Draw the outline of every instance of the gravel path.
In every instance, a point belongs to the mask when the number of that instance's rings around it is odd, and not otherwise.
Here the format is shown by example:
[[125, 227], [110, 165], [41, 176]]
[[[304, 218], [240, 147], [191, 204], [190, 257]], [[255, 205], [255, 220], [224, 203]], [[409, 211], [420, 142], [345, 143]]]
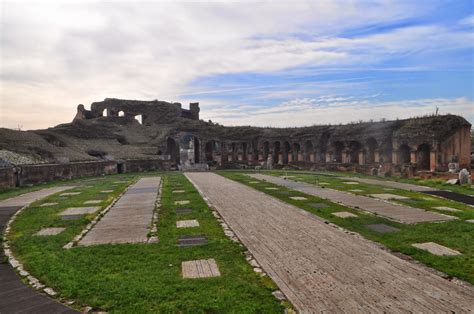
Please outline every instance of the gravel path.
[[398, 312], [402, 311], [425, 312], [465, 312], [474, 309], [474, 288], [470, 285], [460, 286], [441, 278], [423, 267], [403, 260], [377, 247], [374, 243], [325, 223], [316, 216], [241, 184], [212, 173], [187, 173], [186, 175], [217, 210], [247, 248], [300, 312]]

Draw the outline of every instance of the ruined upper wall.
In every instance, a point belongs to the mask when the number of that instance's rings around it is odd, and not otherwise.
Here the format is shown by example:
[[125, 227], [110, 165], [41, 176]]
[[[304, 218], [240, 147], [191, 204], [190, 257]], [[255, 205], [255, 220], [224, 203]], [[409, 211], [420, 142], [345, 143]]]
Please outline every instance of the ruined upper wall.
[[181, 108], [181, 103], [171, 103], [157, 100], [149, 101], [127, 100], [111, 98], [107, 98], [103, 101], [99, 102], [95, 102], [91, 104], [91, 110], [86, 110], [82, 104], [77, 106], [77, 113], [73, 121], [91, 119], [103, 117], [117, 117], [122, 116], [131, 119], [141, 114], [143, 124], [147, 125], [160, 124], [168, 124], [173, 123], [180, 118], [185, 118], [195, 120], [199, 120], [199, 103], [191, 103], [189, 110]]

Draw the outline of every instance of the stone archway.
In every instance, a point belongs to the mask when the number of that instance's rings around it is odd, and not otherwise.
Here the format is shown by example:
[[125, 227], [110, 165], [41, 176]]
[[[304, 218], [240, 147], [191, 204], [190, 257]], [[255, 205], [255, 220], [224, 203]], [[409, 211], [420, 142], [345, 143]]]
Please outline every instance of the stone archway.
[[180, 152], [179, 147], [174, 139], [170, 138], [168, 138], [167, 141], [167, 145], [166, 154], [170, 156], [170, 159], [171, 163], [178, 164], [180, 163]]
[[313, 143], [309, 140], [308, 139], [305, 143], [304, 153], [305, 153], [304, 157], [304, 161], [309, 162], [311, 162], [311, 154], [313, 154]]
[[420, 145], [419, 144], [417, 151], [417, 165], [419, 170], [430, 170], [430, 145], [429, 145], [425, 143]]
[[409, 146], [405, 144], [404, 144], [400, 146], [398, 151], [399, 155], [399, 164], [406, 164], [410, 163], [410, 154], [411, 150]]

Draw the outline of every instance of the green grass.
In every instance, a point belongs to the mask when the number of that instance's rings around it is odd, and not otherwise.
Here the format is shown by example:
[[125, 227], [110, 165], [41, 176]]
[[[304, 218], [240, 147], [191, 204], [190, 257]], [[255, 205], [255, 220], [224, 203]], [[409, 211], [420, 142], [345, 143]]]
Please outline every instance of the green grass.
[[[84, 200], [104, 198], [103, 207], [110, 203], [113, 197], [119, 195], [127, 184], [112, 185], [118, 176], [100, 178], [96, 181], [83, 182], [94, 186], [74, 189], [83, 191], [80, 195], [62, 198], [56, 194], [33, 204], [17, 217], [9, 237], [14, 253], [24, 264], [26, 269], [48, 286], [59, 292], [59, 297], [75, 300], [75, 308], [87, 305], [110, 312], [123, 313], [181, 312], [188, 313], [271, 313], [282, 312], [284, 308], [270, 293], [277, 288], [269, 278], [256, 274], [245, 259], [244, 248], [228, 239], [203, 199], [182, 174], [169, 172], [165, 173], [148, 173], [142, 175], [161, 175], [163, 180], [162, 206], [159, 211], [158, 234], [160, 241], [154, 244], [135, 244], [103, 245], [88, 247], [78, 247], [68, 250], [62, 248], [93, 219], [93, 214], [76, 221], [61, 221], [56, 214], [67, 208], [83, 206]], [[200, 279], [181, 279], [181, 262], [189, 260], [215, 258], [222, 277]], [[177, 238], [184, 234], [204, 234], [210, 242], [202, 246], [180, 248], [176, 246]], [[42, 237], [32, 236], [42, 227], [63, 226], [68, 229], [56, 236]], [[175, 201], [184, 199], [192, 201], [187, 207], [193, 208], [193, 214], [175, 215]], [[175, 225], [177, 219], [197, 219], [201, 226], [196, 228], [177, 229]], [[131, 182], [136, 179], [137, 175], [121, 175], [120, 180], [126, 179]], [[58, 201], [58, 205], [51, 207], [38, 207], [42, 203]], [[100, 190], [114, 189], [113, 195], [103, 195]], [[170, 193], [174, 189], [184, 189], [187, 193], [177, 194]]]
[[[218, 173], [228, 178], [242, 183], [321, 217], [344, 228], [358, 233], [366, 238], [382, 244], [395, 252], [400, 252], [449, 275], [474, 283], [474, 224], [462, 221], [464, 219], [474, 219], [474, 208], [462, 204], [430, 196], [431, 201], [423, 201], [416, 205], [419, 207], [428, 206], [447, 206], [462, 209], [461, 213], [449, 213], [457, 216], [461, 219], [440, 223], [421, 223], [413, 225], [402, 224], [374, 215], [351, 209], [344, 206], [293, 190], [249, 177], [243, 171], [222, 171]], [[348, 185], [342, 184], [340, 179], [326, 176], [315, 178], [315, 175], [306, 175], [289, 172], [271, 171], [264, 174], [281, 175], [296, 175], [291, 179], [313, 183], [317, 181], [330, 183], [329, 187], [342, 190], [355, 189], [360, 189], [367, 193], [379, 193], [382, 188], [362, 184], [356, 185]], [[414, 248], [412, 243], [434, 242], [462, 252], [462, 256], [435, 256], [425, 251]], [[367, 224], [383, 223], [401, 229], [397, 232], [381, 234], [366, 228]], [[331, 214], [339, 211], [347, 211], [358, 215], [358, 218], [339, 218]], [[420, 197], [419, 193], [400, 190], [382, 192], [385, 193], [408, 194], [412, 197]], [[328, 208], [317, 209], [311, 206], [312, 203], [319, 203], [328, 204]], [[303, 196], [308, 199], [304, 201], [296, 201], [289, 198], [291, 196]], [[267, 187], [278, 187], [278, 190], [268, 190]], [[259, 184], [250, 184], [251, 181], [259, 181]]]

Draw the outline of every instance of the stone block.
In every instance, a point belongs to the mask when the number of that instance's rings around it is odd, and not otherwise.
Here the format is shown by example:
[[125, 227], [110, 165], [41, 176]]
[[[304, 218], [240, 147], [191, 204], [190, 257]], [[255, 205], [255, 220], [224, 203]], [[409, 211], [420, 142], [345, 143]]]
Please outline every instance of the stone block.
[[183, 278], [202, 278], [217, 277], [221, 275], [218, 268], [217, 264], [214, 259], [209, 259], [205, 260], [198, 260], [188, 261], [182, 262], [182, 274]]
[[180, 221], [176, 221], [176, 227], [179, 228], [183, 228], [198, 227], [200, 226], [198, 221], [196, 220], [178, 220]]
[[399, 231], [400, 229], [384, 224], [370, 224], [365, 226], [370, 229], [379, 233], [390, 233]]
[[436, 207], [432, 207], [435, 209], [445, 211], [453, 212], [457, 212], [461, 211], [461, 210], [449, 207], [443, 206], [440, 206]]
[[188, 200], [183, 200], [179, 201], [175, 201], [174, 204], [177, 205], [183, 205], [190, 204], [190, 201]]
[[290, 198], [290, 199], [294, 200], [303, 201], [308, 199], [306, 197], [298, 196], [292, 196], [288, 198]]
[[382, 194], [370, 194], [372, 197], [381, 199], [386, 200], [394, 199], [399, 200], [405, 200], [410, 198], [408, 197], [398, 195], [385, 193], [380, 193]]
[[352, 213], [343, 211], [344, 212], [336, 212], [331, 214], [335, 216], [336, 216], [340, 218], [351, 218], [358, 217], [358, 216]]
[[42, 229], [34, 235], [39, 236], [49, 236], [56, 235], [64, 231], [66, 229], [62, 227], [53, 227], [49, 228], [46, 228]]
[[416, 243], [411, 245], [419, 249], [427, 251], [432, 254], [440, 256], [451, 256], [460, 255], [461, 253], [457, 251], [433, 242], [428, 242], [424, 243]]

